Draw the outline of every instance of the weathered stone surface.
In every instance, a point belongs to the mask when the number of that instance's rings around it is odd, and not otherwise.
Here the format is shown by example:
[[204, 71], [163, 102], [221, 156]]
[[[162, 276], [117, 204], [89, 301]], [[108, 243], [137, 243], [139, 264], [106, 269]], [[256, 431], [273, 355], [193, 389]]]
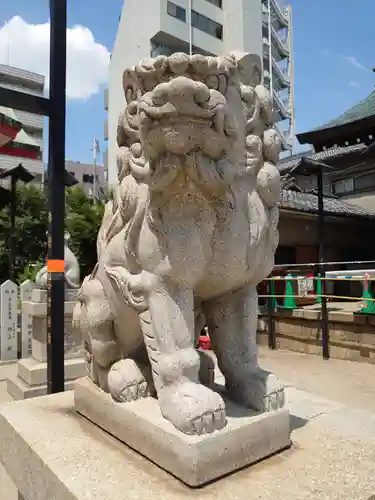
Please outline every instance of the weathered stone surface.
[[[32, 386], [23, 381], [20, 377], [15, 376], [11, 376], [7, 378], [6, 384], [6, 388], [11, 397], [15, 400], [23, 400], [33, 398], [37, 398], [47, 395], [47, 383]], [[67, 380], [64, 385], [65, 391], [70, 391], [74, 389], [74, 380]]]
[[[45, 384], [47, 380], [47, 362], [40, 362], [33, 358], [28, 358], [26, 359], [22, 359], [18, 362], [17, 369], [17, 376], [20, 378], [30, 386], [41, 385]], [[80, 358], [76, 359], [66, 359], [64, 365], [65, 380], [74, 380], [84, 376], [86, 371], [84, 359]]]
[[[25, 301], [23, 304], [23, 309], [26, 314], [30, 314], [32, 316], [45, 318], [47, 315], [47, 302], [39, 302]], [[76, 303], [75, 301], [69, 301], [65, 303], [65, 315], [72, 315], [74, 307], [75, 307]]]
[[259, 56], [235, 52], [223, 57], [179, 54], [147, 60], [124, 72], [123, 83], [127, 107], [120, 117], [118, 131], [118, 183], [114, 198], [107, 204], [97, 242], [99, 261], [92, 274], [84, 280], [79, 293], [79, 303], [74, 311], [74, 324], [81, 328], [85, 342], [87, 366], [92, 380], [119, 402], [126, 402], [157, 393], [161, 414], [180, 431], [188, 435], [209, 434], [226, 426], [226, 408], [222, 397], [206, 385], [208, 365], [196, 349], [197, 337], [206, 323], [231, 397], [247, 407], [262, 411], [283, 406], [283, 386], [275, 376], [260, 369], [257, 362], [256, 333], [258, 307], [256, 285], [272, 271], [278, 238], [280, 175], [276, 165], [281, 146], [280, 139], [273, 126], [274, 116], [271, 95], [262, 83], [262, 65]]
[[128, 403], [117, 403], [88, 379], [84, 378], [75, 382], [75, 409], [94, 423], [180, 479], [190, 486], [198, 486], [267, 457], [289, 446], [290, 440], [289, 412], [284, 409], [258, 414], [253, 411], [238, 406], [226, 400], [227, 418], [228, 422], [225, 428], [211, 435], [189, 436], [178, 431], [161, 415], [157, 400], [152, 397]]
[[[241, 500], [252, 498], [262, 500], [310, 500], [314, 498], [321, 500], [368, 500], [374, 492], [373, 474], [375, 459], [375, 422], [371, 412], [355, 412], [351, 406], [340, 407], [320, 398], [318, 402], [313, 394], [291, 389], [291, 410], [294, 416], [293, 447], [262, 462], [198, 489], [189, 488], [79, 415], [74, 410], [72, 392], [3, 405], [0, 411], [0, 460], [26, 500], [140, 500]], [[345, 390], [341, 379], [347, 372], [358, 373], [359, 379], [367, 380], [362, 365], [355, 371], [346, 366], [338, 374], [332, 367], [341, 362], [324, 363], [326, 370], [317, 362], [301, 359], [298, 372], [305, 370], [310, 374], [315, 370], [320, 373], [319, 381], [334, 380], [338, 388]], [[288, 363], [298, 355], [280, 353], [285, 362], [285, 371], [289, 373]], [[371, 399], [361, 384], [360, 401]], [[0, 467], [0, 488], [8, 493], [7, 482], [3, 480]], [[356, 393], [355, 384], [351, 384], [352, 394]]]

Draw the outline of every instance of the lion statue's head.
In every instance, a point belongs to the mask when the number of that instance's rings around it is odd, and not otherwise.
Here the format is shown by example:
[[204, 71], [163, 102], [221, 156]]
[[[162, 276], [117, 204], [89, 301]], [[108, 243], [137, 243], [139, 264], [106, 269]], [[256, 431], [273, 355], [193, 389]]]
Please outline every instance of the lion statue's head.
[[176, 53], [168, 57], [162, 56], [144, 61], [132, 68], [124, 71], [123, 86], [127, 105], [119, 118], [117, 138], [119, 149], [117, 161], [118, 171], [118, 182], [116, 194], [113, 201], [106, 210], [107, 229], [98, 240], [107, 241], [123, 227], [129, 223], [134, 229], [134, 218], [141, 217], [140, 200], [155, 193], [160, 197], [171, 196], [179, 189], [198, 190], [208, 199], [228, 195], [237, 177], [246, 177], [249, 193], [249, 210], [264, 214], [264, 223], [259, 225], [262, 234], [254, 232], [256, 241], [264, 240], [264, 231], [269, 232], [272, 248], [276, 248], [278, 239], [277, 228], [278, 213], [276, 205], [280, 195], [280, 177], [276, 164], [281, 147], [280, 139], [273, 127], [273, 111], [272, 100], [268, 91], [262, 83], [262, 67], [260, 58], [256, 55], [235, 52], [223, 57], [216, 57]]
[[[216, 183], [229, 182], [237, 175], [251, 174], [254, 179], [262, 166], [264, 155], [273, 162], [278, 156], [280, 145], [277, 135], [271, 127], [273, 123], [272, 103], [268, 91], [261, 83], [261, 62], [259, 57], [249, 54], [232, 53], [225, 57], [210, 57], [177, 53], [168, 57], [162, 56], [142, 62], [133, 68], [124, 72], [123, 83], [127, 106], [119, 121], [118, 140], [120, 151], [118, 158], [118, 175], [120, 184], [125, 175], [131, 174], [137, 179], [149, 183], [150, 189], [163, 189], [166, 183], [170, 183], [180, 174], [192, 176], [196, 182], [202, 176], [207, 181], [209, 165], [218, 172], [211, 180], [216, 179]], [[161, 173], [161, 164], [168, 165]], [[191, 167], [192, 163], [195, 167], [195, 173]]]

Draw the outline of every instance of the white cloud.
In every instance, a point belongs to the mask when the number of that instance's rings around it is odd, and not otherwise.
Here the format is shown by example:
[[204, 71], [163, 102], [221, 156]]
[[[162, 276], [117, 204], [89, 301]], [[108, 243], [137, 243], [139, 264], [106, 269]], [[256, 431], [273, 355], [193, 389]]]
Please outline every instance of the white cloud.
[[349, 82], [349, 86], [354, 87], [360, 87], [360, 83], [356, 81], [352, 80], [350, 81]]
[[[83, 26], [77, 25], [67, 29], [67, 99], [86, 99], [99, 92], [101, 87], [107, 80], [110, 55], [106, 47], [96, 42], [92, 33], [89, 29]], [[49, 23], [41, 24], [29, 24], [20, 17], [15, 16], [0, 28], [0, 63], [12, 65], [27, 70], [42, 74], [46, 77], [47, 89], [49, 82], [49, 47], [50, 27]]]
[[324, 56], [327, 56], [331, 54], [331, 50], [327, 48], [324, 48], [322, 52]]
[[345, 56], [345, 59], [353, 66], [358, 69], [362, 71], [368, 72], [368, 68], [365, 66], [353, 56]]

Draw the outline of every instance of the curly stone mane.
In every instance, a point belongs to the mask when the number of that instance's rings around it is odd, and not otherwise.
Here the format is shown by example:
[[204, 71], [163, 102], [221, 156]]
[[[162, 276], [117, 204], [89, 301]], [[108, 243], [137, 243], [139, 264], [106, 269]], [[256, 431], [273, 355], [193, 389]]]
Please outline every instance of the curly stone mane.
[[[272, 103], [268, 91], [261, 83], [261, 70], [259, 58], [251, 55], [233, 53], [226, 57], [209, 57], [176, 53], [169, 57], [162, 56], [144, 61], [123, 73], [123, 86], [127, 105], [119, 118], [117, 135], [118, 151], [117, 160], [118, 180], [113, 201], [108, 204], [98, 240], [98, 256], [118, 232], [126, 227], [125, 242], [127, 255], [135, 257], [134, 249], [144, 216], [155, 217], [155, 212], [148, 208], [150, 190], [159, 206], [165, 203], [163, 192], [170, 196], [174, 191], [167, 188], [188, 172], [189, 179], [202, 191], [207, 199], [214, 198], [216, 202], [223, 192], [230, 191], [230, 186], [236, 176], [247, 176], [265, 205], [272, 210], [278, 198], [280, 180], [275, 166], [280, 150], [280, 139], [272, 127], [273, 119]], [[181, 100], [176, 105], [173, 100], [174, 91], [178, 99], [178, 82], [182, 75], [191, 79], [193, 97], [181, 110]], [[197, 128], [197, 123], [202, 125], [201, 138], [194, 134], [183, 134], [191, 140], [180, 144], [172, 131], [177, 127]], [[240, 96], [241, 106], [236, 117], [229, 115], [227, 102], [234, 92]], [[205, 161], [197, 161], [197, 155], [205, 155]], [[275, 213], [273, 225], [276, 231], [277, 217]], [[184, 122], [183, 114], [192, 120]], [[165, 126], [157, 136], [161, 124]], [[145, 151], [145, 137], [149, 146]], [[206, 126], [207, 121], [211, 121], [211, 127]], [[158, 124], [153, 130], [153, 123]], [[245, 121], [239, 125], [244, 116]]]

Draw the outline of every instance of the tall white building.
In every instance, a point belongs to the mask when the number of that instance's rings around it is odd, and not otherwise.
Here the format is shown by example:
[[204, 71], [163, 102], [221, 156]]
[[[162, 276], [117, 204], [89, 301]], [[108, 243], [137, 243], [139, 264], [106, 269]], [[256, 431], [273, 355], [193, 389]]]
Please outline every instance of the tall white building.
[[116, 39], [112, 53], [109, 74], [109, 86], [105, 93], [105, 109], [109, 112], [104, 128], [104, 137], [108, 142], [108, 149], [104, 156], [104, 163], [107, 170], [109, 184], [114, 184], [116, 180], [116, 160], [117, 148], [116, 139], [118, 116], [126, 104], [122, 87], [122, 74], [125, 68], [130, 67], [140, 60], [159, 55], [169, 55], [174, 52], [197, 53], [216, 55], [236, 50], [259, 54], [263, 60], [265, 75], [265, 83], [271, 90], [274, 97], [275, 117], [284, 149], [289, 151], [292, 145], [293, 127], [293, 99], [291, 43], [291, 7], [282, 8], [274, 0], [126, 0], [120, 19]]
[[[43, 176], [44, 167], [42, 158], [43, 152], [43, 133], [44, 117], [32, 113], [16, 110], [11, 110], [7, 109], [8, 115], [22, 123], [22, 130], [14, 141], [18, 146], [13, 148], [8, 145], [4, 153], [0, 149], [0, 170], [3, 171], [17, 166], [21, 163], [27, 169], [36, 176], [36, 182], [40, 181]], [[0, 65], [0, 86], [13, 90], [43, 97], [45, 80], [44, 76], [7, 65]]]

